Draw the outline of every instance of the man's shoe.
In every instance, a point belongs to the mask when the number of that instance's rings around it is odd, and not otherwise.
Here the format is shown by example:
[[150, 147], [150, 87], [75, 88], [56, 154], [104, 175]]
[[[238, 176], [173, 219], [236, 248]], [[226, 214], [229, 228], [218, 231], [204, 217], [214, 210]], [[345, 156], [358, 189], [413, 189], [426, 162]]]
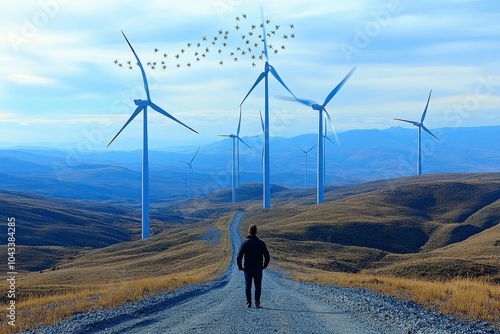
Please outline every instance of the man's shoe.
[[260, 303], [261, 302], [256, 302], [256, 308], [261, 308]]
[[246, 304], [248, 308], [251, 308], [251, 304], [252, 303], [248, 302]]

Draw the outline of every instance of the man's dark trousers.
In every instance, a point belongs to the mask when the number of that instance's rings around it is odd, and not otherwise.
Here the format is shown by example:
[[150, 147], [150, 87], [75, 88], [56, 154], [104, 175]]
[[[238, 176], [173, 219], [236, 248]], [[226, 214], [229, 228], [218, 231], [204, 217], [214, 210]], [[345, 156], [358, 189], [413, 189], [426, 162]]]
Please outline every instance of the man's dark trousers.
[[255, 299], [256, 305], [260, 304], [261, 291], [262, 279], [262, 270], [258, 271], [252, 272], [245, 272], [244, 274], [245, 278], [246, 296], [247, 303], [251, 304], [251, 297], [252, 279], [253, 279], [255, 287]]

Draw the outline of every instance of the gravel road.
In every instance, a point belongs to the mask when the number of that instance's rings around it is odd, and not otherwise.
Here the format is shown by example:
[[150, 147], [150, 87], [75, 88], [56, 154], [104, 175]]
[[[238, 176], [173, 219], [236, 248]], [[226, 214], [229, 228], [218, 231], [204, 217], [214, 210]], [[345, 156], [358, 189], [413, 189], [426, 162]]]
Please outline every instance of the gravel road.
[[[263, 280], [262, 309], [247, 308], [245, 304], [243, 275], [233, 261], [225, 275], [219, 279], [211, 282], [182, 288], [172, 293], [162, 293], [147, 298], [140, 302], [129, 303], [116, 309], [91, 312], [77, 315], [70, 320], [51, 326], [29, 331], [28, 333], [174, 333], [310, 333], [405, 333], [430, 333], [434, 334], [457, 333], [500, 333], [485, 323], [466, 323], [451, 317], [446, 317], [424, 309], [417, 304], [371, 293], [363, 289], [349, 289], [292, 281], [275, 272], [265, 271]], [[230, 227], [230, 232], [233, 245], [233, 258], [242, 240], [237, 230], [244, 213], [238, 213]]]

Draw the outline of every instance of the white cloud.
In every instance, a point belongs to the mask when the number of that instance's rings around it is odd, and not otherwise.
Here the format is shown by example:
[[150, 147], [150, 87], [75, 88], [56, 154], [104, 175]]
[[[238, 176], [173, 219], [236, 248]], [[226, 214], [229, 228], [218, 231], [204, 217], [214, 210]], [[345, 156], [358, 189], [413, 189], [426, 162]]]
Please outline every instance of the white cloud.
[[56, 81], [50, 78], [39, 76], [34, 75], [26, 73], [17, 73], [15, 74], [11, 74], [8, 78], [10, 81], [21, 84], [26, 85], [51, 85], [56, 84]]

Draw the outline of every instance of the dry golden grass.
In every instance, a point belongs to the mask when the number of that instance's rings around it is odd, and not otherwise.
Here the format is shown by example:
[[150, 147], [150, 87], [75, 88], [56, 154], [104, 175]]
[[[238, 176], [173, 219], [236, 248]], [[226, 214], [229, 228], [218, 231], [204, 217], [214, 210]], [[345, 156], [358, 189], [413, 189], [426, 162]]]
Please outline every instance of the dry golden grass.
[[[194, 284], [214, 279], [226, 270], [231, 260], [232, 251], [228, 230], [228, 226], [234, 215], [230, 215], [214, 221], [204, 221], [198, 225], [189, 224], [176, 226], [165, 233], [154, 236], [149, 239], [111, 246], [111, 250], [107, 248], [89, 252], [69, 263], [61, 264], [60, 269], [40, 274], [35, 272], [18, 277], [18, 302], [16, 306], [16, 327], [14, 331], [5, 321], [5, 317], [0, 320], [0, 333], [9, 333], [56, 323], [69, 318], [74, 314], [98, 309], [115, 307], [126, 302], [140, 300], [146, 296], [163, 291], [171, 291], [187, 284]], [[214, 229], [220, 231], [218, 243], [214, 244], [199, 238]]]
[[389, 295], [399, 299], [410, 300], [420, 304], [427, 308], [446, 314], [452, 314], [467, 320], [482, 320], [491, 322], [495, 327], [500, 327], [500, 286], [480, 280], [470, 279], [454, 279], [447, 281], [431, 281], [393, 277], [358, 274], [324, 272], [314, 270], [295, 274], [294, 278], [301, 280], [347, 287], [363, 287], [378, 293]]

